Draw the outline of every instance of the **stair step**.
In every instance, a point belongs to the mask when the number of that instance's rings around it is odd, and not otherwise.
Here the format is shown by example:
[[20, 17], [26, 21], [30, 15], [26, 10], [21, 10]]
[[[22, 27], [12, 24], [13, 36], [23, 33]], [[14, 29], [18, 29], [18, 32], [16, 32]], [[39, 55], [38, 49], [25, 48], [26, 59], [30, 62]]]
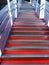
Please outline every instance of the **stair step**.
[[20, 29], [38, 29], [45, 30], [49, 30], [49, 28], [47, 27], [22, 27], [18, 26], [20, 27], [16, 26], [11, 28], [13, 29], [17, 29], [15, 30]]
[[14, 60], [9, 58], [7, 59], [8, 58], [4, 59], [3, 59], [2, 63], [4, 64], [8, 63], [9, 64], [16, 64], [14, 65], [18, 64], [22, 65], [20, 64], [30, 64], [28, 65], [32, 64], [35, 65], [33, 64], [41, 65], [39, 64], [43, 65], [41, 64], [48, 65], [49, 63], [49, 58], [39, 58], [41, 59], [33, 58], [25, 58], [27, 59], [23, 58], [17, 58], [19, 59], [15, 58]]
[[49, 40], [8, 40], [6, 45], [7, 47], [18, 46], [49, 46]]
[[21, 36], [22, 37], [18, 36], [11, 36], [13, 37], [9, 36], [8, 40], [49, 40], [48, 36], [43, 36], [45, 37], [41, 36], [35, 36], [31, 37], [33, 36], [29, 37], [31, 36], [26, 37], [24, 36], [25, 37]]
[[48, 50], [49, 48], [49, 46], [14, 46], [12, 47], [6, 47], [5, 50], [13, 50], [17, 49], [15, 50], [24, 49], [41, 49], [45, 50], [43, 49]]
[[49, 43], [49, 40], [8, 40], [8, 42], [14, 43], [12, 42], [17, 43], [41, 43], [41, 44], [45, 43]]
[[32, 35], [36, 36], [38, 35], [38, 36], [42, 35], [40, 36], [46, 36], [44, 35], [49, 36], [49, 33], [43, 33], [45, 32], [41, 33], [42, 32], [38, 33], [30, 33], [32, 34], [28, 33], [29, 34], [25, 33], [16, 33], [18, 34], [14, 33], [16, 34], [10, 33], [10, 35], [19, 36], [34, 36]]
[[47, 64], [41, 64], [43, 63], [39, 64], [40, 63], [36, 64], [34, 63], [32, 64], [24, 64], [26, 63], [22, 64], [14, 64], [10, 63], [12, 64], [5, 63], [0, 64], [3, 65], [49, 65], [49, 63]]
[[20, 29], [16, 28], [12, 28], [11, 31], [49, 31], [45, 29], [36, 29], [38, 28], [31, 29], [33, 28], [29, 29], [30, 28], [26, 29], [28, 28], [24, 29], [25, 28], [22, 29], [18, 28]]
[[42, 21], [38, 21], [32, 20], [21, 20], [21, 22], [19, 22], [20, 20], [16, 22], [13, 22], [13, 24], [19, 24], [17, 23], [22, 24], [46, 24]]
[[[38, 22], [42, 23], [43, 21], [39, 19], [36, 17], [34, 18], [16, 18], [14, 22], [12, 23], [16, 23], [19, 22], [17, 23], [23, 22], [27, 23]], [[32, 14], [36, 13], [34, 12], [30, 13]]]
[[11, 31], [11, 34], [16, 35], [16, 34], [19, 35], [49, 35], [49, 31]]
[[44, 31], [40, 30], [42, 31], [39, 30], [35, 31], [37, 30], [33, 31], [35, 30], [29, 31], [27, 31], [23, 30], [25, 31], [21, 30], [23, 31], [18, 30], [20, 31], [14, 30], [12, 31], [11, 29], [11, 32], [28, 32], [26, 33], [31, 32], [49, 32], [49, 31]]
[[24, 27], [47, 27], [47, 25], [42, 25], [36, 24], [38, 25], [34, 24], [28, 24], [30, 25], [24, 24], [25, 25], [21, 24], [19, 24], [15, 25], [14, 23], [13, 28], [14, 26], [18, 26], [21, 27], [19, 26]]
[[33, 24], [35, 25], [31, 24], [30, 25], [28, 24], [18, 24], [16, 25], [11, 26], [14, 27], [47, 27], [48, 29], [48, 26], [46, 25], [37, 25]]
[[20, 54], [18, 55], [25, 54], [23, 55], [28, 54], [49, 54], [49, 50], [45, 50], [41, 49], [42, 50], [38, 49], [40, 50], [35, 49], [37, 50], [32, 49], [28, 49], [24, 50], [25, 49], [15, 50], [17, 49], [13, 50], [9, 49], [11, 50], [4, 50], [3, 54]]
[[11, 58], [9, 59], [14, 58], [12, 59], [16, 58], [14, 59], [19, 58], [49, 58], [49, 54], [35, 54], [31, 55], [33, 54], [22, 55], [24, 54], [20, 55], [12, 55], [8, 54], [10, 55], [6, 54], [0, 57], [5, 59], [6, 58]]
[[49, 34], [48, 36], [46, 35], [14, 35], [12, 34], [8, 37], [32, 37], [37, 38], [35, 37], [40, 38], [45, 38], [49, 37]]
[[49, 46], [49, 43], [23, 43], [11, 42], [7, 42], [6, 47], [18, 46]]

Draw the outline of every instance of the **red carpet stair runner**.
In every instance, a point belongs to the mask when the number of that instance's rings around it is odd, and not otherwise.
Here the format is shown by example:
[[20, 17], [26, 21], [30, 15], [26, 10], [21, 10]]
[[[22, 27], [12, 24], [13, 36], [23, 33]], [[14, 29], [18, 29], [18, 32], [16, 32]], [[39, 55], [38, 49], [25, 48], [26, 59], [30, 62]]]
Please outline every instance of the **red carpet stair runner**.
[[[22, 18], [18, 18], [18, 20], [15, 20], [15, 22], [13, 24], [9, 37], [7, 42], [6, 45], [4, 52], [3, 52], [1, 65], [49, 65], [49, 30], [47, 26], [42, 23], [44, 22], [40, 21], [35, 21], [31, 20], [31, 19], [30, 17], [30, 21], [29, 23], [29, 18], [23, 18], [25, 19]], [[24, 21], [25, 20], [26, 22], [18, 22], [22, 20], [23, 20]]]

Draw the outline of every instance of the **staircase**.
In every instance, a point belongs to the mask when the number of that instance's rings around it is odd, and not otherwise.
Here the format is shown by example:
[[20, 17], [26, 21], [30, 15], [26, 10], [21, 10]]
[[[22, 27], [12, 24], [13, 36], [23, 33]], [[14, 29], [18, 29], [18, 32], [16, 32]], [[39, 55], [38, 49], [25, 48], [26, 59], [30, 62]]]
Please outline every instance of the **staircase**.
[[[32, 13], [32, 10], [26, 11], [28, 10], [22, 10], [20, 13], [19, 18], [15, 19], [15, 21], [13, 23], [12, 30], [11, 28], [10, 34], [7, 41], [5, 48], [3, 52], [3, 55], [0, 57], [2, 58], [1, 61], [1, 65], [49, 65], [49, 30], [47, 26], [45, 25], [43, 21], [38, 19], [34, 11]], [[24, 7], [25, 6], [21, 7], [24, 8]]]

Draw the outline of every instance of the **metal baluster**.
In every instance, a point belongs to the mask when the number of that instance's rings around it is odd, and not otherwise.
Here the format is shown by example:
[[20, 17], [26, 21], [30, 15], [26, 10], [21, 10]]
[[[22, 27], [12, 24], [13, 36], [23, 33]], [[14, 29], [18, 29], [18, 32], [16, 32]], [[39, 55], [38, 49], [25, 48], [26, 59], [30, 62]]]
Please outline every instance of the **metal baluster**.
[[37, 13], [38, 5], [38, 0], [36, 2], [36, 11]]
[[18, 7], [20, 8], [22, 4], [22, 0], [18, 0]]
[[49, 19], [48, 21], [48, 24], [47, 24], [49, 28]]
[[30, 5], [32, 2], [32, 0], [30, 0]]
[[11, 25], [12, 27], [12, 17], [10, 5], [10, 0], [7, 0], [8, 7], [8, 11], [10, 19]]
[[45, 15], [45, 6], [46, 0], [41, 0], [40, 7], [40, 14], [39, 18], [42, 19], [44, 19]]
[[14, 11], [15, 9], [14, 14], [14, 18], [17, 18], [18, 16], [18, 11], [17, 0], [13, 0], [14, 6]]

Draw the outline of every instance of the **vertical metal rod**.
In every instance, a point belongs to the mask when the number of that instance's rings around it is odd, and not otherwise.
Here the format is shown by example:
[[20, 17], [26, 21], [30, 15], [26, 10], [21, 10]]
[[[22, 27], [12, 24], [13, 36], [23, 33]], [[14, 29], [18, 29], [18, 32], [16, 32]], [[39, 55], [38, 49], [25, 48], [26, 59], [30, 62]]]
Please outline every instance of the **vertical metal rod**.
[[20, 8], [22, 4], [22, 0], [18, 0], [18, 7]]
[[36, 2], [36, 11], [37, 13], [38, 5], [38, 0]]
[[45, 15], [45, 6], [46, 0], [41, 0], [40, 7], [40, 14], [39, 18], [42, 19], [44, 19]]
[[18, 14], [18, 9], [17, 4], [17, 0], [13, 0], [14, 6], [14, 11], [15, 9], [14, 14], [15, 18], [17, 18]]
[[49, 28], [49, 19], [48, 21], [48, 24], [47, 24]]
[[32, 0], [30, 0], [30, 5], [32, 2]]
[[12, 27], [12, 17], [10, 5], [10, 0], [7, 0], [8, 7], [8, 11], [10, 19], [11, 25]]
[[32, 5], [36, 10], [36, 2], [38, 1], [34, 0], [32, 1]]
[[2, 54], [1, 48], [0, 51], [0, 58]]

